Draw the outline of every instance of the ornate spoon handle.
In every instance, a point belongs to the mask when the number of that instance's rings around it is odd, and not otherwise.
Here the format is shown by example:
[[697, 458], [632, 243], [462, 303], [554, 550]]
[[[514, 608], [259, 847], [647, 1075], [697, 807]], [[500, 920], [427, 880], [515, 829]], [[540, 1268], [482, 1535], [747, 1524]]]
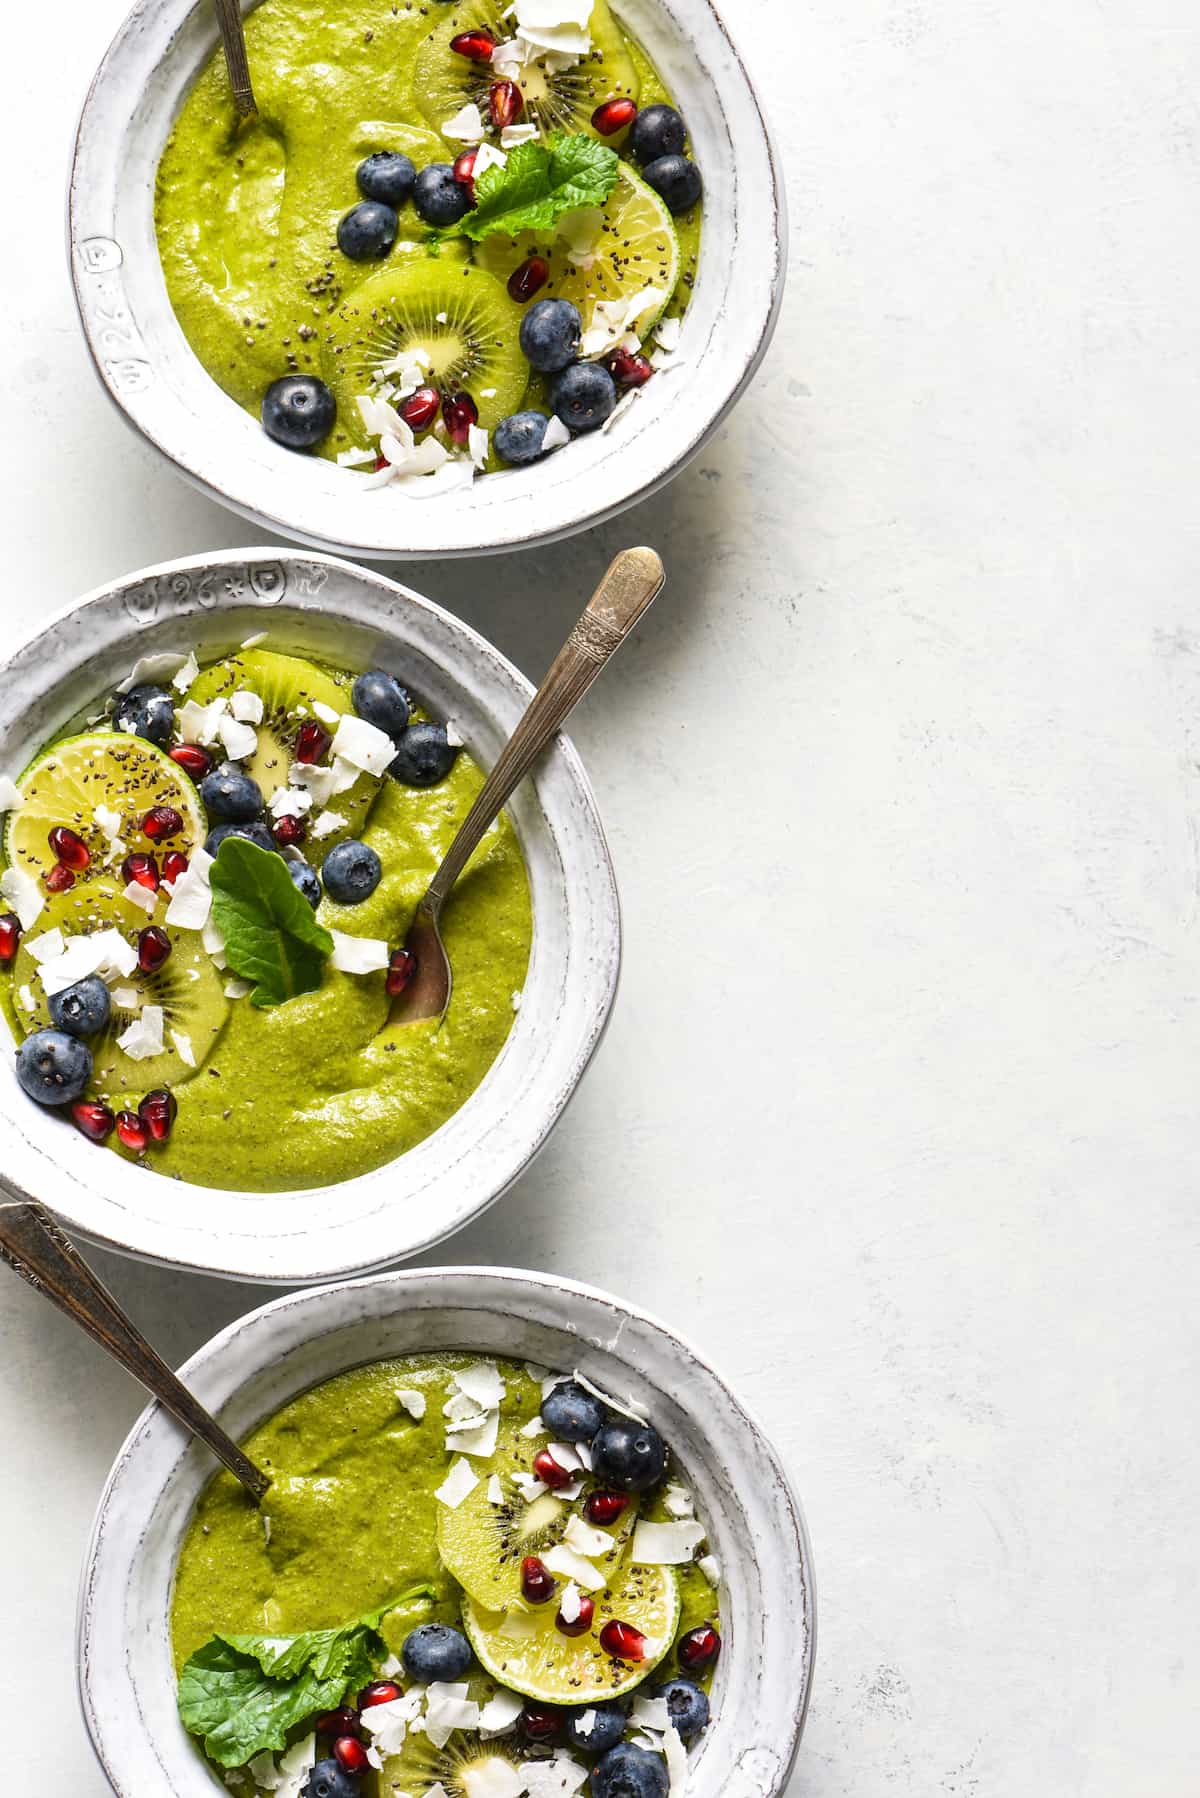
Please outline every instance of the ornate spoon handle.
[[214, 0], [230, 81], [237, 110], [242, 117], [250, 117], [258, 111], [252, 88], [245, 43], [243, 20], [239, 0]]

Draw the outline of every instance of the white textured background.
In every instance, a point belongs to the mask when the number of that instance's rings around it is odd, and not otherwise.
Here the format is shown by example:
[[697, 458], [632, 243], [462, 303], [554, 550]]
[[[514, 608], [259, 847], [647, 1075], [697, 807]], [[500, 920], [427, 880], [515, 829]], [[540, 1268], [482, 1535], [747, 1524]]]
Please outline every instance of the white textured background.
[[[610, 552], [632, 540], [660, 547], [672, 585], [575, 731], [599, 790], [622, 882], [629, 945], [622, 998], [601, 1055], [553, 1144], [523, 1185], [447, 1254], [563, 1270], [642, 1300], [703, 1343], [767, 1421], [795, 1469], [815, 1539], [821, 1600], [818, 1682], [793, 1798], [1181, 1798], [1200, 1791], [1196, 1389], [1200, 1016], [1197, 826], [1200, 815], [1200, 249], [1200, 25], [1189, 0], [727, 0], [781, 138], [790, 181], [794, 259], [784, 321], [764, 369], [733, 421], [669, 493], [585, 541], [491, 565], [416, 566], [407, 578], [487, 631], [536, 676]], [[255, 539], [247, 527], [189, 492], [128, 435], [95, 386], [76, 331], [62, 252], [61, 199], [73, 115], [122, 0], [64, 0], [9, 19], [2, 155], [8, 205], [2, 507], [6, 608], [14, 620], [154, 559]], [[59, 1317], [7, 1274], [0, 1276], [0, 1540], [6, 1545], [0, 1675], [11, 1745], [36, 1727], [43, 1789], [102, 1798], [71, 1696], [74, 1583], [95, 1496], [140, 1397]], [[175, 1360], [253, 1301], [253, 1294], [98, 1259], [136, 1318]]]

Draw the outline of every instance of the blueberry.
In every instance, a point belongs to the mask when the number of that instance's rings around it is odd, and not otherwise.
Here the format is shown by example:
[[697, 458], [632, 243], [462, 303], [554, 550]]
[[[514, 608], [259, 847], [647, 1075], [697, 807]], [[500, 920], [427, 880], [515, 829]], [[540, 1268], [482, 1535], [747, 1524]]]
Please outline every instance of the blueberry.
[[245, 822], [228, 822], [220, 824], [210, 831], [203, 846], [210, 856], [216, 856], [222, 842], [231, 837], [244, 839], [267, 851], [277, 852], [277, 848], [266, 825], [260, 821]]
[[38, 1103], [47, 1106], [61, 1106], [71, 1103], [82, 1095], [91, 1077], [93, 1064], [92, 1052], [77, 1037], [59, 1029], [40, 1029], [25, 1039], [17, 1051], [16, 1072], [19, 1083], [27, 1095]]
[[471, 1661], [471, 1649], [466, 1637], [456, 1629], [443, 1623], [427, 1623], [414, 1628], [403, 1641], [400, 1654], [406, 1670], [412, 1679], [424, 1684], [434, 1681], [456, 1681], [466, 1673]]
[[396, 677], [382, 670], [372, 670], [358, 676], [353, 684], [352, 693], [354, 707], [359, 716], [394, 738], [398, 738], [408, 725], [410, 707], [407, 694]]
[[541, 1412], [543, 1421], [554, 1438], [569, 1442], [589, 1442], [603, 1427], [606, 1417], [604, 1406], [592, 1393], [575, 1381], [566, 1381], [554, 1387], [542, 1403]]
[[645, 1492], [660, 1479], [666, 1467], [666, 1448], [660, 1435], [651, 1425], [626, 1418], [614, 1418], [599, 1431], [592, 1443], [593, 1471], [600, 1482], [628, 1492]]
[[519, 334], [520, 347], [531, 366], [542, 372], [555, 372], [567, 366], [578, 354], [582, 333], [581, 317], [577, 308], [569, 301], [559, 298], [537, 301], [522, 317]]
[[398, 230], [398, 219], [394, 208], [377, 200], [364, 200], [355, 205], [340, 221], [337, 230], [337, 245], [345, 256], [354, 261], [378, 260], [386, 256], [395, 242]]
[[449, 744], [445, 727], [434, 723], [419, 722], [410, 726], [397, 741], [397, 754], [388, 769], [389, 775], [403, 784], [416, 787], [429, 787], [438, 783], [451, 771], [458, 750]]
[[667, 1798], [670, 1783], [664, 1757], [632, 1743], [623, 1742], [610, 1750], [593, 1767], [590, 1778], [591, 1798]]
[[683, 151], [686, 139], [686, 132], [682, 116], [672, 107], [665, 104], [654, 104], [640, 111], [635, 118], [629, 134], [628, 143], [633, 154], [641, 164], [645, 165], [667, 155], [678, 155]]
[[[598, 1754], [605, 1754], [620, 1741], [624, 1733], [626, 1718], [625, 1711], [618, 1702], [607, 1702], [578, 1708], [569, 1712], [566, 1721], [566, 1736], [572, 1746], [583, 1751]], [[590, 1728], [584, 1728], [585, 1719], [590, 1720]]]
[[114, 722], [117, 729], [141, 736], [160, 746], [168, 743], [174, 726], [175, 707], [171, 695], [163, 688], [151, 685], [139, 685], [119, 697], [114, 710]]
[[48, 1006], [53, 1023], [59, 1029], [74, 1037], [86, 1038], [96, 1035], [107, 1025], [112, 1010], [108, 988], [98, 975], [91, 975], [49, 998]]
[[321, 441], [333, 427], [336, 417], [336, 403], [330, 390], [323, 381], [313, 375], [290, 375], [278, 379], [269, 386], [264, 396], [261, 413], [262, 423], [265, 433], [282, 446], [295, 450], [309, 449]]
[[294, 884], [314, 910], [319, 905], [322, 895], [322, 891], [319, 877], [311, 865], [302, 859], [289, 859], [287, 861], [288, 872]]
[[306, 1780], [300, 1789], [300, 1798], [359, 1798], [361, 1780], [345, 1771], [335, 1759], [330, 1758], [316, 1763], [309, 1772]]
[[380, 857], [367, 845], [355, 839], [337, 844], [325, 857], [321, 872], [326, 892], [337, 904], [350, 905], [361, 903], [370, 896], [378, 884], [382, 873]]
[[385, 150], [373, 153], [358, 166], [356, 177], [358, 188], [364, 199], [383, 203], [398, 211], [411, 197], [416, 176], [415, 165], [406, 154]]
[[689, 1680], [677, 1678], [667, 1682], [658, 1689], [654, 1695], [667, 1701], [669, 1720], [684, 1742], [689, 1742], [707, 1726], [710, 1716], [710, 1708], [708, 1698], [700, 1686]]
[[448, 226], [458, 222], [472, 206], [468, 187], [455, 179], [452, 164], [431, 164], [417, 175], [413, 192], [413, 201], [418, 214], [425, 223], [438, 226]]
[[259, 784], [236, 763], [227, 763], [208, 774], [199, 785], [200, 796], [210, 817], [217, 821], [243, 823], [259, 817], [263, 809], [263, 797]]
[[643, 168], [643, 178], [658, 193], [672, 213], [677, 215], [687, 212], [699, 201], [702, 191], [701, 173], [695, 164], [682, 155], [664, 155]]
[[542, 453], [543, 443], [549, 420], [545, 414], [536, 410], [525, 410], [504, 418], [496, 425], [492, 439], [493, 447], [501, 458], [514, 466], [534, 462]]
[[568, 367], [556, 376], [550, 387], [550, 402], [557, 416], [574, 434], [595, 430], [610, 416], [616, 405], [616, 386], [609, 371], [597, 363], [581, 362]]

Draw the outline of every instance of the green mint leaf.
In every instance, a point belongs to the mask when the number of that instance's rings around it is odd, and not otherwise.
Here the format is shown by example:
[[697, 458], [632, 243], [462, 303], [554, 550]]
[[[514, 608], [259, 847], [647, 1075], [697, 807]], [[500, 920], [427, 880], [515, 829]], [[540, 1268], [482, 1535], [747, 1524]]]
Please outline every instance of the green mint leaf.
[[210, 873], [214, 921], [224, 940], [228, 963], [234, 974], [256, 983], [251, 1003], [263, 1009], [319, 987], [325, 960], [332, 951], [332, 940], [292, 881], [283, 858], [242, 838], [230, 837], [223, 840]]
[[487, 167], [476, 182], [476, 206], [463, 217], [459, 230], [476, 242], [492, 234], [515, 236], [526, 230], [549, 230], [564, 213], [585, 207], [603, 206], [617, 182], [620, 162], [616, 152], [588, 135], [581, 133], [557, 137], [550, 146], [532, 140], [509, 151], [505, 167]]
[[282, 1752], [292, 1730], [324, 1711], [338, 1708], [347, 1693], [371, 1681], [388, 1650], [378, 1631], [384, 1617], [397, 1608], [437, 1599], [433, 1587], [418, 1585], [353, 1623], [291, 1636], [215, 1635], [189, 1658], [180, 1675], [178, 1695], [179, 1714], [187, 1731], [201, 1738], [207, 1755], [221, 1767], [241, 1767], [263, 1751]]

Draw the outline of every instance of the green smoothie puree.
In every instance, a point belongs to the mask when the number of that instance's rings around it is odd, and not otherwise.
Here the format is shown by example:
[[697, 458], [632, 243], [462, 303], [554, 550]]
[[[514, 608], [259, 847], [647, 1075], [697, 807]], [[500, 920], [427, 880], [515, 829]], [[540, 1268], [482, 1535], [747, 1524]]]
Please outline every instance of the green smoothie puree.
[[521, 1364], [453, 1352], [362, 1365], [302, 1394], [257, 1430], [245, 1448], [273, 1482], [260, 1508], [227, 1473], [214, 1478], [197, 1505], [179, 1557], [171, 1612], [181, 1720], [234, 1791], [281, 1790], [286, 1798], [573, 1798], [589, 1775], [596, 1798], [626, 1790], [613, 1782], [631, 1751], [646, 1798], [663, 1798], [709, 1719], [708, 1680], [720, 1650], [716, 1567], [691, 1493], [652, 1422], [631, 1415], [588, 1383]]
[[452, 724], [422, 714], [394, 675], [378, 669], [357, 676], [277, 651], [268, 642], [252, 644], [205, 670], [180, 653], [137, 668], [103, 713], [38, 756], [9, 793], [0, 946], [4, 1006], [18, 1038], [17, 1076], [32, 1101], [57, 1108], [87, 1136], [155, 1170], [206, 1186], [275, 1192], [341, 1181], [385, 1164], [431, 1134], [468, 1100], [504, 1044], [518, 1007], [531, 944], [530, 896], [519, 845], [505, 816], [487, 834], [445, 906], [442, 929], [455, 980], [445, 1020], [404, 1023], [401, 998], [415, 968], [402, 946], [416, 905], [483, 782]]
[[702, 184], [681, 119], [653, 65], [602, 0], [322, 0], [262, 0], [245, 21], [257, 115], [239, 122], [219, 49], [198, 75], [163, 151], [157, 173], [156, 232], [167, 288], [185, 336], [212, 378], [283, 446], [337, 460], [357, 478], [419, 494], [468, 483], [483, 470], [528, 462], [603, 423], [670, 359], [697, 265]]

